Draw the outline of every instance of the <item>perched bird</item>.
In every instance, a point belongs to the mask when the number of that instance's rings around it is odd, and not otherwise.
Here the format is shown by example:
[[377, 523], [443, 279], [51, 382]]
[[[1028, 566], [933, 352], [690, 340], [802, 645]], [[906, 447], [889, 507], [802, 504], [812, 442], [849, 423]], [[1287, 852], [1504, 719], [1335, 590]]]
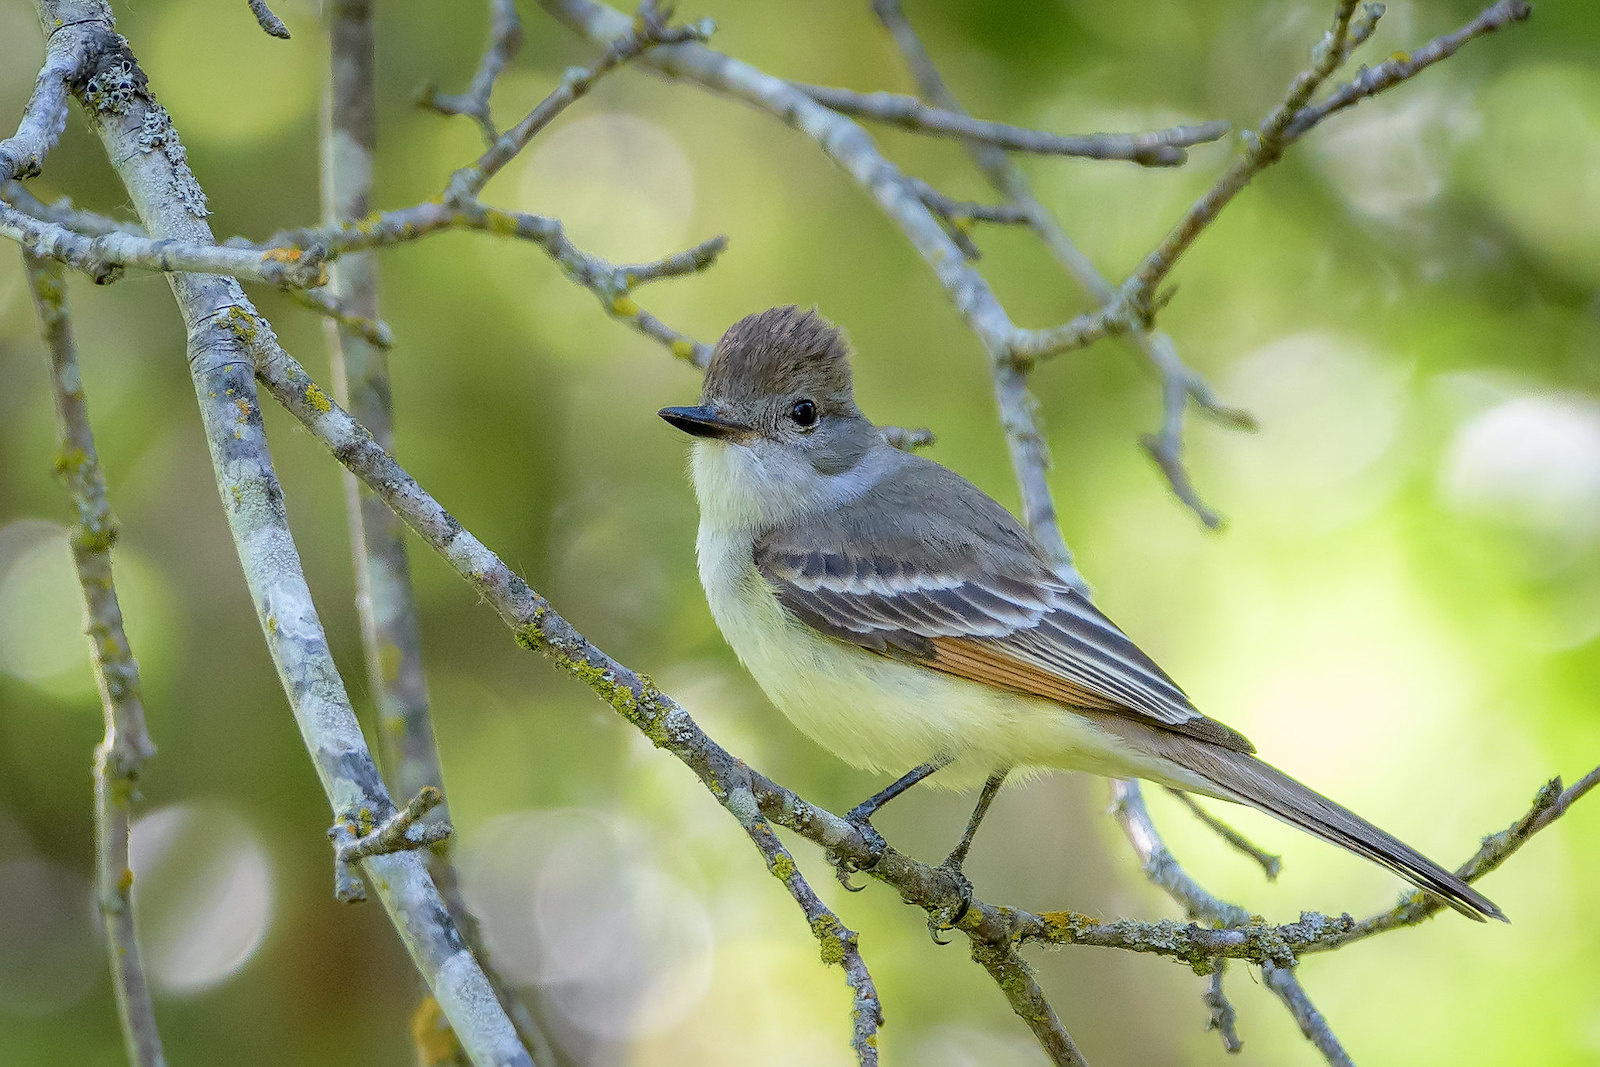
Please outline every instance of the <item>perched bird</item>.
[[960, 475], [930, 460], [891, 447], [855, 404], [847, 344], [839, 331], [815, 312], [785, 306], [747, 317], [729, 328], [714, 351], [698, 406], [665, 408], [660, 417], [693, 436], [692, 477], [701, 512], [697, 549], [701, 581], [720, 631], [775, 705], [813, 740], [854, 766], [904, 776], [849, 814], [864, 830], [877, 807], [925, 777], [957, 789], [985, 783], [979, 804], [948, 864], [959, 871], [971, 838], [1006, 774], [1014, 768], [1058, 768], [1137, 778], [1253, 807], [1380, 864], [1474, 919], [1504, 918], [1499, 908], [1465, 882], [1382, 830], [1257, 758], [1246, 737], [1198, 711], [1178, 685], [1082, 594], [1060, 578], [1029, 533], [1008, 511]]

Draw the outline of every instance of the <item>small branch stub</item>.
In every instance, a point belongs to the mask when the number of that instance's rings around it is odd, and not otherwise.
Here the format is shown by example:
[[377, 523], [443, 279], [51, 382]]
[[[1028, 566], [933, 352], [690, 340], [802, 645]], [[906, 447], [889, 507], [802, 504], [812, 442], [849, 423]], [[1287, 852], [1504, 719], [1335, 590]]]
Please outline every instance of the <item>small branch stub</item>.
[[328, 832], [335, 848], [335, 897], [343, 903], [366, 900], [365, 890], [352, 868], [355, 863], [366, 857], [427, 848], [450, 837], [454, 829], [447, 823], [418, 825], [419, 820], [444, 801], [443, 792], [430, 786], [422, 789], [404, 806], [375, 826], [370, 826], [370, 814], [357, 812], [340, 819]]

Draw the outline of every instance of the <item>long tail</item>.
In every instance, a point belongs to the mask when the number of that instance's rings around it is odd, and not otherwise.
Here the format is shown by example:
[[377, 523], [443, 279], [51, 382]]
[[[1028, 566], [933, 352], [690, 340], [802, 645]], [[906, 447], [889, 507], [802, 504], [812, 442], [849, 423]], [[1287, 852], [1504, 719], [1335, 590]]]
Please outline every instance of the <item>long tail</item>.
[[1480, 922], [1490, 918], [1509, 921], [1496, 905], [1461, 879], [1388, 833], [1252, 755], [1163, 730], [1152, 729], [1127, 739], [1182, 767], [1212, 786], [1216, 796], [1255, 808], [1383, 866], [1419, 888], [1442, 899], [1458, 912]]

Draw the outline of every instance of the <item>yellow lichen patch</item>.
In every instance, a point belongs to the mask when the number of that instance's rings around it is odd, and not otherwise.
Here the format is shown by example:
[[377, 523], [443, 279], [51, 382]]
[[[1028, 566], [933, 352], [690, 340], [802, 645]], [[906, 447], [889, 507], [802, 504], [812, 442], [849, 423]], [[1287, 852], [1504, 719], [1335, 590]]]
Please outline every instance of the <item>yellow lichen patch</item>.
[[671, 352], [675, 357], [686, 361], [692, 360], [695, 349], [694, 343], [686, 338], [678, 338], [671, 343]]
[[249, 402], [243, 399], [239, 399], [234, 402], [238, 412], [238, 421], [243, 422], [247, 422], [252, 410]]
[[379, 666], [382, 679], [387, 682], [391, 682], [397, 678], [402, 657], [402, 653], [398, 646], [391, 642], [383, 644], [379, 652]]
[[417, 1053], [417, 1062], [424, 1067], [447, 1067], [463, 1060], [464, 1053], [455, 1034], [435, 998], [429, 995], [423, 997], [411, 1019], [411, 1030], [413, 1042]]
[[487, 230], [492, 233], [504, 236], [514, 235], [518, 232], [519, 226], [517, 218], [511, 214], [497, 210], [491, 209], [486, 211], [484, 216]]
[[278, 631], [278, 621], [275, 615], [269, 615], [266, 620], [266, 628], [270, 636], [275, 635]]
[[134, 874], [131, 869], [125, 867], [118, 877], [116, 885], [117, 891], [122, 894], [126, 894], [132, 887], [134, 880]]
[[265, 251], [262, 255], [262, 259], [276, 262], [295, 263], [303, 257], [303, 252], [295, 248], [275, 248]]
[[636, 302], [626, 295], [619, 295], [612, 300], [611, 305], [613, 313], [619, 316], [631, 317], [639, 313], [639, 308]]
[[811, 928], [819, 943], [821, 961], [827, 965], [839, 965], [844, 961], [846, 953], [845, 945], [842, 936], [843, 927], [839, 920], [830, 914], [821, 915], [811, 923]]
[[795, 873], [795, 866], [791, 858], [783, 853], [775, 858], [771, 868], [773, 874], [781, 881], [787, 882]]
[[1098, 919], [1085, 914], [1068, 911], [1048, 911], [1040, 913], [1039, 917], [1044, 925], [1048, 940], [1058, 943], [1069, 943], [1077, 939], [1084, 930], [1100, 924]]
[[331, 402], [323, 391], [314, 383], [308, 383], [304, 393], [304, 398], [312, 407], [320, 413], [327, 414], [332, 410]]

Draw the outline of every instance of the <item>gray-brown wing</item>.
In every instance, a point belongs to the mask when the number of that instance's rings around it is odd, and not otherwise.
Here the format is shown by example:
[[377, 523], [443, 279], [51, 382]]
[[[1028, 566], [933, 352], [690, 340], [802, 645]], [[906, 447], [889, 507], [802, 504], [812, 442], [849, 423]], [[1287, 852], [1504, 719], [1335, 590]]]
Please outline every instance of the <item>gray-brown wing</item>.
[[1011, 515], [956, 474], [929, 463], [950, 478], [937, 478], [938, 498], [930, 499], [924, 476], [911, 481], [919, 500], [910, 500], [896, 479], [878, 487], [871, 502], [849, 505], [811, 522], [769, 533], [755, 542], [754, 561], [782, 604], [815, 630], [873, 651], [912, 660], [955, 675], [1056, 700], [1069, 706], [1126, 714], [1242, 752], [1254, 751], [1245, 737], [1197, 711], [1178, 685], [1088, 600], [1056, 577]]

